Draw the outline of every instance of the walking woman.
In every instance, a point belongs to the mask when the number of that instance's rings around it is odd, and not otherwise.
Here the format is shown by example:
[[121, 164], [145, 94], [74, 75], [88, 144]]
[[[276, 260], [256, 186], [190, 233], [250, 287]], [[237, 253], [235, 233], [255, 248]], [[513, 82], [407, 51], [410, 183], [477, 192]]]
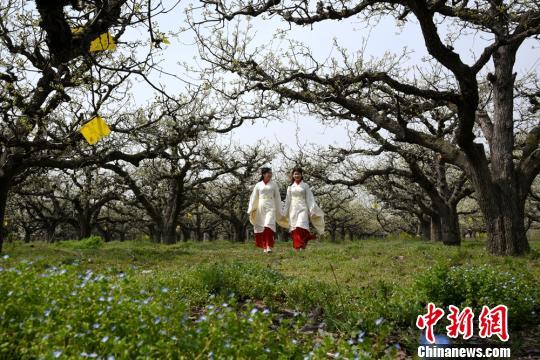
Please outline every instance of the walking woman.
[[315, 201], [314, 196], [309, 186], [303, 180], [303, 170], [299, 167], [295, 167], [291, 173], [291, 184], [287, 189], [287, 193], [283, 210], [283, 215], [288, 217], [289, 229], [295, 250], [302, 250], [306, 248], [308, 241], [316, 238], [316, 236], [310, 232], [310, 220], [318, 234], [324, 234], [324, 213], [317, 205]]
[[281, 199], [278, 186], [275, 182], [271, 181], [272, 176], [272, 172], [270, 168], [265, 167], [261, 169], [261, 176], [254, 188], [251, 195], [248, 207], [248, 211], [250, 221], [254, 228], [256, 246], [262, 248], [264, 253], [271, 253], [274, 245], [274, 235], [276, 231], [276, 221], [281, 219]]

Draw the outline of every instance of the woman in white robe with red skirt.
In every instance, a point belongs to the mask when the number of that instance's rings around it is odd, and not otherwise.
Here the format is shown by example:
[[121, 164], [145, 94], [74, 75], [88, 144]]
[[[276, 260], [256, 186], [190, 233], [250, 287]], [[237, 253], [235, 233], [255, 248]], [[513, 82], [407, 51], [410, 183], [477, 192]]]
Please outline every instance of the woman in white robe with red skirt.
[[297, 167], [291, 171], [291, 184], [287, 189], [287, 193], [284, 205], [282, 211], [283, 215], [288, 218], [289, 231], [291, 235], [293, 246], [295, 250], [304, 250], [309, 240], [316, 239], [317, 236], [310, 231], [310, 221], [318, 234], [323, 234], [325, 225], [324, 222], [324, 213], [317, 205], [313, 194], [310, 187], [303, 180], [303, 172], [301, 168]]
[[261, 175], [260, 180], [255, 186], [252, 192], [249, 203], [247, 212], [248, 212], [250, 221], [254, 227], [255, 239], [255, 245], [263, 249], [263, 252], [267, 253], [271, 252], [275, 242], [274, 237], [276, 230], [276, 223], [281, 220], [281, 198], [278, 186], [275, 182], [271, 181], [272, 175], [272, 170], [266, 167], [261, 169]]

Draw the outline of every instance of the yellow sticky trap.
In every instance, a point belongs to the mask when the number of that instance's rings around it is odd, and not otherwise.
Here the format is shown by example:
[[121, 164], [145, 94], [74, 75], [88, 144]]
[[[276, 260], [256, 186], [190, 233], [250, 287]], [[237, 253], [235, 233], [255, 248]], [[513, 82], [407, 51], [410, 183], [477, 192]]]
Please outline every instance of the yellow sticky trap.
[[[91, 42], [89, 51], [92, 52], [111, 50], [113, 51], [116, 50], [116, 45], [113, 37], [108, 32], [102, 34]], [[74, 35], [80, 33], [84, 30], [84, 27], [78, 27], [70, 29]]]
[[88, 143], [92, 145], [99, 141], [103, 137], [108, 135], [112, 132], [102, 117], [96, 116], [90, 121], [81, 127], [80, 131]]
[[116, 50], [116, 45], [114, 40], [112, 36], [108, 32], [102, 34], [97, 38], [90, 43], [90, 52], [93, 52], [109, 50]]

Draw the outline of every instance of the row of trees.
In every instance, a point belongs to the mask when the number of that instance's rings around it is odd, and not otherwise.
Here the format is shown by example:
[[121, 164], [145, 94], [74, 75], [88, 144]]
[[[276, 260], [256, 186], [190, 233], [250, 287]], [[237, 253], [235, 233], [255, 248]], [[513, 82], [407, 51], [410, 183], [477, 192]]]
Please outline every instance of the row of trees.
[[[98, 230], [108, 238], [146, 228], [156, 242], [175, 243], [179, 231], [199, 233], [226, 224], [236, 238], [244, 238], [247, 221], [242, 210], [256, 169], [273, 155], [262, 149], [238, 149], [221, 141], [219, 136], [241, 126], [245, 121], [273, 117], [298, 105], [328, 121], [355, 124], [348, 147], [323, 149], [300, 149], [294, 162], [306, 167], [327, 211], [331, 233], [377, 233], [382, 230], [418, 232], [452, 246], [461, 243], [460, 214], [473, 222], [468, 228], [486, 229], [488, 252], [499, 255], [521, 255], [529, 249], [525, 230], [536, 223], [538, 207], [534, 183], [540, 169], [538, 114], [539, 83], [535, 72], [518, 79], [514, 69], [518, 50], [527, 39], [536, 39], [540, 33], [540, 10], [535, 1], [391, 1], [323, 2], [237, 1], [230, 3], [200, 0], [200, 7], [190, 8], [188, 19], [207, 67], [199, 71], [200, 80], [186, 85], [184, 93], [171, 94], [153, 81], [153, 74], [163, 72], [155, 58], [165, 39], [158, 29], [159, 14], [176, 10], [157, 2], [126, 0], [37, 1], [30, 3], [9, 0], [0, 5], [0, 247], [11, 223], [28, 233], [39, 229], [52, 239], [57, 229], [72, 227], [80, 238]], [[292, 47], [270, 52], [250, 45], [251, 33], [222, 26], [228, 20], [266, 16], [281, 18], [292, 27], [353, 18], [390, 17], [401, 23], [414, 19], [422, 35], [429, 58], [421, 70], [402, 68], [402, 57], [390, 55], [371, 61], [340, 48], [342, 58], [320, 63], [308, 48], [292, 41]], [[485, 48], [469, 61], [454, 49], [455, 33], [442, 40], [441, 32], [455, 27], [487, 37]], [[96, 146], [86, 145], [78, 131], [83, 123], [97, 115], [105, 117], [114, 133]], [[131, 93], [131, 82], [136, 76], [156, 92], [154, 101], [145, 108], [136, 108]], [[117, 52], [89, 52], [90, 42], [108, 32], [119, 46]], [[125, 35], [135, 28], [149, 34], [147, 39]], [[365, 190], [377, 201], [371, 208], [360, 195]]]
[[[141, 161], [138, 167], [119, 162], [76, 169], [36, 171], [12, 189], [13, 195], [8, 203], [6, 222], [13, 237], [21, 237], [24, 241], [45, 240], [52, 242], [63, 239], [85, 238], [95, 234], [102, 236], [105, 240], [118, 240], [135, 239], [146, 233], [154, 242], [170, 244], [189, 239], [202, 240], [206, 237], [210, 240], [221, 238], [237, 241], [243, 241], [252, 238], [246, 208], [253, 184], [256, 180], [260, 167], [272, 161], [274, 155], [261, 146], [239, 149], [223, 148], [208, 144], [197, 147], [193, 146], [179, 160], [168, 157]], [[354, 200], [355, 194], [343, 187], [329, 186], [312, 179], [318, 200], [327, 213], [328, 230], [332, 240], [346, 237], [351, 238], [382, 233], [376, 221], [376, 211]], [[276, 176], [284, 193], [289, 180], [284, 176]], [[220, 156], [212, 155], [208, 151], [218, 151]], [[234, 158], [225, 158], [227, 153], [234, 154]]]
[[[525, 205], [540, 169], [539, 132], [539, 82], [535, 71], [518, 77], [515, 68], [518, 52], [527, 41], [537, 42], [540, 32], [540, 5], [534, 1], [479, 0], [475, 1], [415, 0], [361, 0], [346, 2], [335, 0], [313, 2], [281, 1], [237, 1], [201, 0], [201, 10], [189, 20], [198, 36], [201, 56], [212, 65], [211, 72], [217, 68], [236, 75], [236, 87], [219, 89], [233, 97], [248, 93], [253, 96], [305, 106], [310, 113], [342, 123], [355, 123], [358, 128], [355, 138], [369, 137], [371, 145], [339, 154], [345, 157], [367, 151], [371, 154], [391, 153], [400, 156], [408, 165], [401, 177], [415, 177], [415, 183], [426, 190], [430, 185], [421, 166], [429, 157], [438, 159], [432, 167], [437, 177], [437, 188], [426, 191], [441, 219], [441, 234], [446, 243], [457, 243], [454, 206], [468, 192], [473, 191], [486, 226], [488, 252], [499, 255], [518, 255], [529, 251], [525, 225]], [[253, 43], [251, 29], [232, 31], [221, 24], [234, 20], [241, 21], [255, 17], [280, 19], [292, 29], [308, 26], [316, 31], [320, 23], [352, 20], [369, 25], [372, 19], [392, 19], [398, 27], [411, 21], [421, 34], [426, 53], [421, 66], [406, 68], [404, 58], [389, 51], [381, 58], [367, 59], [362, 52], [354, 53], [338, 47], [341, 58], [318, 61], [312, 50], [289, 39], [293, 46], [267, 51]], [[460, 53], [457, 42], [469, 36], [483, 39], [479, 49], [467, 48]], [[443, 180], [457, 170], [462, 173], [455, 184]], [[359, 179], [337, 179], [333, 182], [350, 183]], [[462, 176], [470, 191], [460, 185]], [[213, 25], [210, 35], [206, 28]]]
[[[244, 241], [251, 238], [251, 230], [245, 210], [253, 183], [257, 180], [259, 168], [275, 160], [276, 154], [260, 145], [240, 148], [205, 142], [197, 145], [181, 143], [175, 148], [182, 157], [159, 156], [155, 158], [141, 161], [138, 167], [125, 162], [116, 162], [76, 169], [36, 170], [13, 188], [5, 221], [13, 236], [26, 240], [46, 240], [50, 242], [63, 239], [84, 238], [96, 233], [107, 240], [135, 239], [146, 233], [154, 242], [170, 244], [189, 239], [197, 240], [222, 238], [237, 241]], [[356, 165], [346, 171], [346, 162], [338, 162], [343, 173], [339, 177], [353, 179], [345, 184], [329, 184], [328, 172], [336, 168], [329, 162], [336, 153], [322, 150], [296, 162], [303, 162], [307, 171], [307, 180], [314, 189], [318, 201], [326, 213], [328, 238], [333, 241], [404, 232], [450, 245], [458, 245], [463, 237], [486, 231], [474, 196], [462, 174], [448, 169], [439, 171], [449, 177], [442, 180], [430, 172], [434, 159], [428, 159], [416, 167], [395, 156], [380, 162], [380, 169], [362, 171], [356, 176], [352, 171]], [[539, 219], [540, 197], [533, 191], [526, 207], [526, 228], [537, 227]], [[285, 175], [289, 166], [284, 166], [275, 172], [283, 194], [289, 181]], [[451, 201], [446, 199], [436, 190], [440, 181], [447, 181]], [[292, 159], [285, 152], [280, 163], [291, 164]]]

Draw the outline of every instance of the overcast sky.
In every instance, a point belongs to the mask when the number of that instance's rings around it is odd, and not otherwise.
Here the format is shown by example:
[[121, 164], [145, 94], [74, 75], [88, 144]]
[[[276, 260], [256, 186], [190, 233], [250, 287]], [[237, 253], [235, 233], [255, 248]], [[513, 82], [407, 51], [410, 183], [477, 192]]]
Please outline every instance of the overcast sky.
[[[357, 19], [351, 19], [343, 21], [328, 21], [309, 27], [292, 26], [287, 35], [304, 43], [312, 50], [317, 60], [323, 61], [329, 57], [338, 55], [333, 45], [335, 39], [339, 45], [354, 53], [364, 48], [365, 56], [381, 57], [386, 53], [400, 53], [405, 46], [411, 51], [408, 61], [403, 66], [422, 65], [422, 60], [427, 54], [418, 24], [414, 21], [409, 21], [402, 29], [398, 29], [393, 18], [385, 18], [373, 26], [368, 26]], [[243, 144], [253, 144], [258, 141], [279, 142], [292, 145], [296, 144], [298, 138], [301, 143], [311, 143], [323, 145], [342, 144], [347, 141], [345, 126], [325, 126], [313, 117], [290, 115], [278, 122], [259, 121], [254, 124], [246, 124], [228, 135], [236, 142]], [[189, 78], [191, 74], [185, 74], [178, 62], [185, 62], [194, 65], [205, 66], [198, 58], [197, 48], [194, 43], [193, 34], [185, 31], [179, 38], [170, 38], [171, 44], [165, 47], [161, 55], [164, 68], [168, 71]], [[540, 51], [538, 42], [530, 41], [523, 43], [517, 58], [516, 71], [521, 74], [531, 71], [538, 71], [540, 64]], [[266, 44], [274, 39], [274, 34], [277, 29], [289, 29], [289, 24], [277, 19], [265, 20], [256, 18], [251, 20], [256, 33], [255, 44]], [[480, 35], [463, 37], [454, 46], [467, 63], [473, 63], [474, 53], [478, 54], [486, 43]], [[158, 20], [159, 28], [161, 32], [176, 31], [185, 24], [184, 8], [189, 2], [184, 2], [168, 14], [160, 16]], [[140, 83], [134, 87], [136, 101], [141, 105], [152, 97], [152, 90]], [[163, 76], [159, 78], [155, 77], [171, 93], [182, 91], [182, 84], [173, 78]], [[149, 36], [141, 32], [138, 36]]]

